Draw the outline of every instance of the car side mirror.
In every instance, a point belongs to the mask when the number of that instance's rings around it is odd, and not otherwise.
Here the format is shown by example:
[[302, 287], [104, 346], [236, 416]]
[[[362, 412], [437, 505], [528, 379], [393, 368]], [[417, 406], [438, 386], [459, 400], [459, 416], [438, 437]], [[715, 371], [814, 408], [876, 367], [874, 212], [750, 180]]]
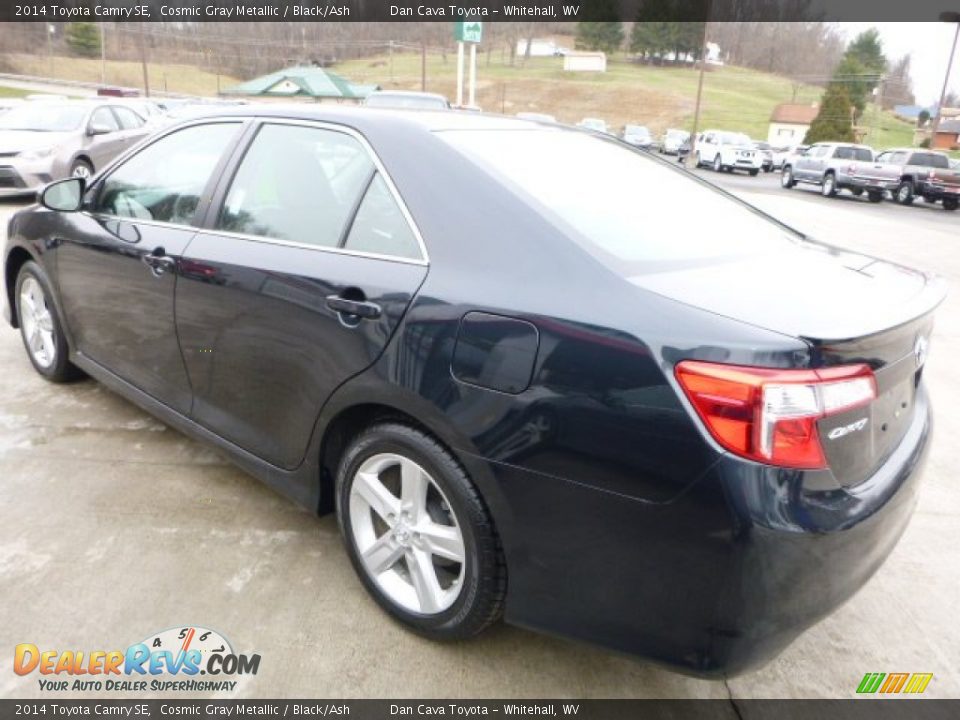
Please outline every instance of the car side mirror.
[[85, 180], [81, 178], [71, 178], [50, 183], [40, 192], [39, 199], [40, 204], [48, 209], [60, 212], [74, 212], [80, 209], [85, 188]]
[[93, 123], [88, 126], [87, 135], [90, 136], [94, 136], [108, 134], [112, 132], [114, 129], [106, 125]]

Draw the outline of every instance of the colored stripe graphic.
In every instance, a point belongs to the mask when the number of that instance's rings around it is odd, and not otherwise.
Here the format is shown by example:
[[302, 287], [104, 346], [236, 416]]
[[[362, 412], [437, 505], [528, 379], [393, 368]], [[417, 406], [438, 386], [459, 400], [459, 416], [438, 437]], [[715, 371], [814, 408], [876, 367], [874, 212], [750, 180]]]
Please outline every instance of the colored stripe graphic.
[[880, 689], [880, 692], [885, 694], [894, 693], [899, 693], [905, 684], [910, 674], [908, 673], [890, 673]]
[[857, 689], [856, 693], [867, 694], [874, 693], [876, 692], [885, 676], [885, 673], [866, 673]]
[[923, 693], [933, 676], [933, 673], [914, 673], [903, 692], [905, 693]]

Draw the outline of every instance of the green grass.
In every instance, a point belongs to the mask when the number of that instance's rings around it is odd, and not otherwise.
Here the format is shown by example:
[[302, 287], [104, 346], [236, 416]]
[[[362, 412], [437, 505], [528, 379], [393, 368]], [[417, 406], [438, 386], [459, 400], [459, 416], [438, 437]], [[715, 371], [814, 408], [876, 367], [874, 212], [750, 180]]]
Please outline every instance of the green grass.
[[32, 93], [32, 91], [19, 88], [15, 88], [3, 86], [0, 86], [0, 97], [15, 98], [23, 97]]
[[[669, 127], [689, 128], [692, 124], [699, 72], [691, 68], [663, 67], [634, 64], [621, 57], [609, 60], [607, 73], [564, 73], [561, 58], [532, 58], [524, 65], [519, 59], [514, 67], [496, 51], [489, 56], [482, 52], [478, 54], [478, 104], [486, 110], [511, 114], [524, 110], [551, 113], [564, 122], [576, 122], [587, 116], [601, 117], [615, 127], [634, 122], [647, 125], [657, 133]], [[757, 139], [766, 139], [770, 116], [775, 106], [782, 102], [817, 103], [823, 91], [819, 87], [793, 83], [788, 78], [743, 68], [727, 66], [708, 68], [704, 82], [700, 128], [717, 128], [743, 132]], [[384, 88], [420, 90], [420, 54], [394, 52], [392, 63], [387, 55], [342, 62], [332, 69], [352, 82], [381, 84]], [[864, 141], [878, 148], [913, 144], [912, 124], [901, 121], [888, 112], [881, 112], [875, 124], [872, 107], [860, 123], [866, 130], [879, 129]], [[455, 97], [456, 56], [451, 52], [444, 61], [440, 55], [427, 56], [427, 90]]]

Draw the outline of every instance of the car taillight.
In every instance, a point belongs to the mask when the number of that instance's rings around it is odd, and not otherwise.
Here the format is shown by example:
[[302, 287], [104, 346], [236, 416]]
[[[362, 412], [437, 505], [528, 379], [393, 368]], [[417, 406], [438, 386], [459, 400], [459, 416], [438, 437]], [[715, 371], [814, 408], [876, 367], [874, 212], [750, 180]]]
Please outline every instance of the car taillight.
[[869, 367], [863, 364], [811, 370], [787, 370], [741, 366], [695, 361], [683, 361], [675, 367], [676, 377], [691, 403], [711, 434], [722, 446], [738, 455], [763, 463], [784, 467], [814, 469], [826, 467], [826, 461], [816, 428], [817, 420], [871, 402], [877, 395], [875, 378]]

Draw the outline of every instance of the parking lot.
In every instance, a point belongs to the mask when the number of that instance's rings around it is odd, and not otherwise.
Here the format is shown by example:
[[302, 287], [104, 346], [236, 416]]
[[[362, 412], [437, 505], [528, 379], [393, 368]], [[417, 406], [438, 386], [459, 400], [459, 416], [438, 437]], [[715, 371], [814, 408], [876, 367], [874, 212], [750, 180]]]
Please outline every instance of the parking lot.
[[[917, 513], [903, 540], [881, 571], [852, 601], [807, 633], [766, 669], [722, 683], [688, 678], [631, 658], [501, 625], [470, 642], [440, 646], [406, 632], [379, 610], [353, 573], [332, 517], [318, 519], [294, 507], [205, 447], [177, 433], [90, 380], [63, 387], [48, 384], [32, 370], [16, 331], [0, 328], [0, 501], [5, 521], [0, 528], [0, 658], [0, 694], [21, 698], [78, 694], [40, 692], [36, 677], [20, 678], [12, 672], [12, 646], [28, 641], [44, 648], [120, 649], [159, 630], [191, 624], [217, 629], [241, 652], [261, 654], [260, 671], [233, 691], [241, 697], [693, 697], [698, 698], [851, 697], [865, 672], [933, 672], [926, 696], [960, 697], [960, 627], [954, 615], [960, 576], [960, 486], [957, 482], [960, 378], [951, 368], [960, 351], [960, 215], [932, 206], [873, 205], [848, 195], [826, 200], [813, 188], [780, 189], [777, 174], [754, 177], [697, 171], [806, 233], [833, 243], [939, 273], [949, 280], [954, 291], [940, 310], [926, 375], [935, 409], [936, 436]], [[792, 285], [789, 268], [783, 268], [783, 296], [814, 294], [819, 288]], [[684, 217], [655, 217], [665, 232], [683, 233]], [[20, 204], [0, 203], [1, 227]], [[717, 228], [717, 243], [733, 229]], [[778, 298], [758, 297], [756, 302], [775, 303]]]

